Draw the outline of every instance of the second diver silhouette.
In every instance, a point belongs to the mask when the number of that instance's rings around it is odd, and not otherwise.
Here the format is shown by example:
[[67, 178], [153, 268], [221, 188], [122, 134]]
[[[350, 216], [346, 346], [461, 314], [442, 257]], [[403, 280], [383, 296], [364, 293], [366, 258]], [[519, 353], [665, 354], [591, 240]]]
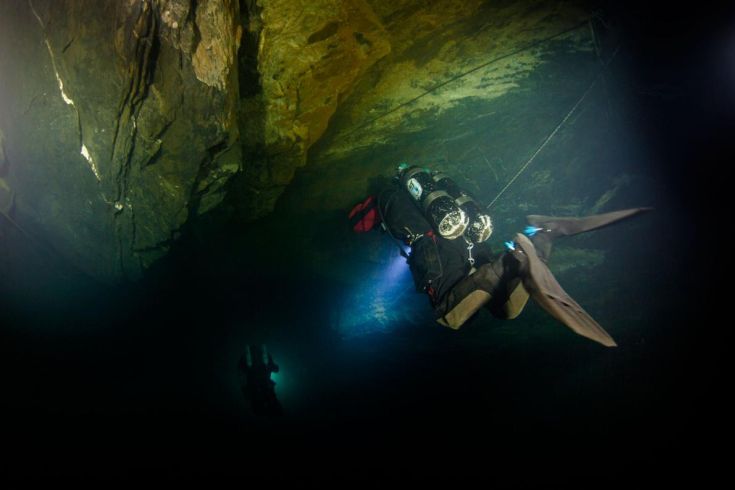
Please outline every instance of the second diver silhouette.
[[271, 378], [271, 373], [279, 373], [279, 368], [264, 345], [246, 345], [246, 351], [239, 363], [239, 369], [241, 376], [241, 387], [244, 397], [249, 403], [254, 414], [260, 416], [279, 416], [283, 414], [282, 407], [276, 395], [275, 388], [276, 383]]

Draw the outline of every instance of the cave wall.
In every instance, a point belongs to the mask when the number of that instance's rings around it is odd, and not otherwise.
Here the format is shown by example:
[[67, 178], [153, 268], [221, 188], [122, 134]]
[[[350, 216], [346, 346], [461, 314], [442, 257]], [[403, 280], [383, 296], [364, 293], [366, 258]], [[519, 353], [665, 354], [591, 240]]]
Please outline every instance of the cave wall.
[[373, 64], [390, 52], [391, 46], [381, 23], [365, 0], [274, 0], [253, 2], [243, 9], [247, 17], [247, 28], [251, 49], [245, 46], [241, 66], [241, 74], [251, 70], [250, 84], [243, 87], [241, 110], [244, 152], [247, 163], [243, 177], [242, 195], [243, 214], [255, 219], [271, 211], [276, 201], [293, 178], [296, 169], [305, 165], [307, 152], [324, 133], [333, 114]]
[[[492, 2], [477, 0], [104, 0], [15, 0], [0, 3], [0, 146], [0, 204], [19, 226], [92, 276], [109, 282], [136, 278], [169, 250], [186, 225], [206, 213], [223, 213], [222, 199], [245, 221], [266, 216], [278, 202], [291, 211], [342, 209], [364, 192], [372, 175], [390, 172], [398, 160], [437, 163], [476, 189], [501, 182], [515, 163], [520, 146], [508, 134], [523, 133], [531, 150], [563, 105], [570, 101], [597, 62], [587, 25], [588, 9], [576, 2]], [[523, 102], [513, 98], [536, 89], [540, 95]], [[483, 179], [473, 178], [482, 167]]]
[[[612, 58], [617, 42], [613, 28], [597, 20], [586, 3], [542, 1], [502, 2], [441, 0], [424, 2], [375, 0], [369, 2], [384, 28], [392, 50], [369, 69], [334, 113], [326, 132], [308, 151], [306, 167], [299, 169], [278, 203], [268, 236], [299, 237], [286, 243], [276, 257], [295, 257], [300, 266], [345, 284], [353, 284], [365, 275], [355, 274], [356, 261], [384, 262], [390, 254], [366, 254], [364, 243], [371, 238], [353, 236], [345, 219], [350, 208], [388, 179], [401, 161], [446, 172], [485, 206], [505, 187], [589, 88], [589, 94], [528, 168], [489, 210], [496, 230], [489, 242], [495, 250], [525, 226], [525, 214], [583, 215], [632, 205], [624, 196], [645, 183], [635, 175], [636, 156], [630, 154], [630, 128], [621, 128], [613, 113], [618, 112], [605, 79], [611, 75], [602, 65]], [[559, 253], [554, 265], [556, 272], [599, 266], [605, 258], [601, 250], [580, 248]]]
[[272, 1], [190, 0], [95, 1], [91, 0], [16, 0], [0, 5], [0, 79], [1, 87], [0, 126], [9, 142], [0, 189], [3, 196], [16, 195], [13, 221], [93, 276], [105, 280], [134, 279], [165, 253], [189, 220], [218, 207], [229, 184], [244, 219], [254, 219], [269, 212], [298, 167], [305, 165], [306, 151], [322, 135], [339, 102], [348, 95], [365, 70], [391, 50], [381, 25], [365, 0]]
[[93, 0], [33, 1], [2, 2], [0, 13], [4, 27], [0, 32], [0, 76], [1, 88], [0, 125], [6, 137], [7, 170], [4, 180], [15, 193], [14, 220], [39, 240], [44, 241], [89, 274], [103, 280], [133, 279], [165, 253], [186, 220], [213, 207], [222, 197], [222, 186], [241, 166], [237, 112], [238, 90], [236, 60], [242, 29], [239, 23], [239, 4], [233, 0], [97, 1]]
[[0, 213], [10, 216], [9, 215], [12, 211], [14, 197], [11, 188], [5, 179], [8, 172], [8, 163], [4, 147], [4, 135], [0, 129]]
[[[488, 2], [480, 0], [448, 0], [424, 2], [372, 0], [371, 4], [384, 25], [393, 49], [361, 81], [333, 118], [330, 129], [311, 151], [309, 168], [305, 169], [302, 208], [337, 209], [347, 207], [355, 196], [368, 191], [368, 181], [376, 174], [390, 175], [400, 161], [432, 166], [448, 173], [479, 198], [489, 200], [488, 191], [497, 190], [554, 127], [585, 89], [599, 67], [589, 23], [590, 10], [579, 2]], [[316, 184], [315, 175], [329, 185]]]

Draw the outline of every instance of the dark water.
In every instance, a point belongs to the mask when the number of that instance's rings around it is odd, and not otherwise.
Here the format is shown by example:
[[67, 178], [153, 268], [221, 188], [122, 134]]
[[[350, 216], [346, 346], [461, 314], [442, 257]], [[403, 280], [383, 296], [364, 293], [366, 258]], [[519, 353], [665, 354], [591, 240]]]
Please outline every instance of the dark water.
[[[723, 41], [735, 42], [729, 31], [644, 12], [659, 25], [631, 19], [625, 26], [629, 84], [643, 89], [671, 83], [679, 96], [641, 97], [628, 114], [628, 135], [644, 145], [637, 157], [647, 161], [640, 186], [631, 186], [617, 198], [622, 204], [656, 205], [656, 213], [614, 229], [574, 239], [573, 246], [605, 251], [604, 263], [558, 273], [567, 290], [611, 331], [621, 347], [608, 350], [569, 332], [532, 303], [515, 322], [503, 322], [481, 315], [455, 334], [432, 323], [425, 298], [411, 291], [410, 277], [391, 268], [396, 257], [391, 244], [378, 236], [360, 239], [346, 233], [342, 213], [293, 213], [283, 207], [264, 222], [193, 231], [140, 283], [111, 287], [90, 282], [39, 248], [14, 250], [16, 261], [2, 282], [2, 441], [9, 455], [1, 462], [3, 474], [17, 478], [68, 475], [117, 479], [131, 474], [286, 479], [460, 478], [474, 476], [506, 484], [626, 484], [708, 480], [725, 460], [706, 440], [726, 436], [729, 426], [719, 421], [728, 409], [718, 397], [726, 385], [724, 348], [729, 322], [716, 320], [714, 314], [730, 306], [715, 294], [714, 277], [727, 277], [729, 248], [708, 232], [721, 223], [716, 200], [729, 196], [712, 175], [728, 156], [727, 129], [735, 95], [732, 68], [719, 64]], [[236, 365], [247, 343], [266, 343], [282, 371], [274, 378], [286, 415], [275, 419], [251, 416], [240, 392]], [[328, 251], [322, 261], [304, 246]], [[379, 278], [396, 273], [385, 285]]]

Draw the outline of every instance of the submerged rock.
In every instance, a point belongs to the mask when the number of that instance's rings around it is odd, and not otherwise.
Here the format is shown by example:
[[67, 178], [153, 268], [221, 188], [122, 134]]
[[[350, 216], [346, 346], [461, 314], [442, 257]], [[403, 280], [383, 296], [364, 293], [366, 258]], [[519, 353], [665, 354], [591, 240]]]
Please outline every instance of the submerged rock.
[[238, 87], [235, 61], [240, 39], [239, 6], [237, 1], [217, 0], [193, 2], [186, 0], [119, 2], [33, 0], [0, 6], [3, 22], [0, 73], [5, 90], [2, 126], [11, 142], [7, 149], [13, 162], [12, 185], [17, 191], [18, 219], [93, 276], [107, 280], [136, 277], [163, 253], [189, 217], [210, 209], [222, 199], [224, 182], [241, 167], [237, 118]]
[[[519, 132], [534, 114], [519, 122], [504, 115], [511, 104], [505, 100], [561, 53], [583, 53], [595, 65], [588, 29], [574, 30], [587, 14], [575, 4], [538, 1], [492, 4], [478, 0], [153, 0], [102, 2], [91, 0], [20, 0], [0, 3], [0, 127], [6, 143], [0, 166], [0, 200], [12, 194], [16, 222], [90, 275], [108, 282], [136, 278], [167, 252], [187, 224], [204, 214], [222, 209], [223, 198], [242, 220], [253, 220], [271, 212], [300, 167], [307, 165], [304, 178], [285, 202], [286, 209], [332, 210], [342, 208], [365, 191], [370, 177], [384, 173], [405, 157], [442, 159], [443, 169], [462, 181], [468, 167], [500, 182], [511, 169], [503, 167], [509, 131]], [[502, 128], [483, 138], [483, 145], [497, 149], [489, 157], [478, 144], [477, 124]], [[568, 89], [563, 78], [552, 87], [554, 96]], [[539, 125], [533, 135], [545, 134], [548, 125]], [[469, 190], [480, 184], [465, 178]], [[448, 153], [460, 149], [451, 164]], [[554, 43], [539, 43], [558, 34]], [[550, 79], [558, 70], [543, 74]]]
[[296, 168], [306, 164], [306, 152], [324, 133], [340, 102], [348, 96], [367, 70], [391, 50], [387, 35], [379, 20], [365, 0], [275, 0], [266, 2], [252, 2], [249, 12], [248, 31], [254, 50], [249, 58], [244, 58], [241, 70], [251, 69], [256, 79], [257, 90], [243, 94], [241, 119], [243, 128], [243, 146], [248, 164], [245, 170], [245, 187], [250, 190], [246, 213], [256, 218], [272, 210], [275, 201], [293, 177]]
[[6, 180], [9, 168], [9, 163], [8, 163], [4, 148], [4, 136], [1, 130], [0, 132], [0, 213], [5, 216], [8, 216], [13, 206], [14, 198], [13, 192]]

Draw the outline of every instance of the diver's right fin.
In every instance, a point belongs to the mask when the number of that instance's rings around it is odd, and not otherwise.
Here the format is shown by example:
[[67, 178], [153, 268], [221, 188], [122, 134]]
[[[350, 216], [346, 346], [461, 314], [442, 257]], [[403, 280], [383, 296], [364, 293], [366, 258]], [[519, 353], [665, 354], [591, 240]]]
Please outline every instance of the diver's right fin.
[[523, 273], [523, 285], [533, 299], [552, 316], [567, 326], [576, 333], [608, 347], [618, 346], [611, 336], [572, 298], [566, 293], [545, 264], [538, 255], [532, 242], [525, 235], [518, 233], [515, 238], [516, 247], [512, 253], [521, 261]]
[[525, 232], [531, 239], [536, 248], [539, 257], [544, 261], [548, 260], [553, 240], [560, 236], [570, 236], [602, 228], [649, 211], [653, 209], [649, 207], [640, 207], [577, 218], [573, 217], [557, 217], [537, 215], [527, 215], [527, 221], [531, 226], [527, 227]]

